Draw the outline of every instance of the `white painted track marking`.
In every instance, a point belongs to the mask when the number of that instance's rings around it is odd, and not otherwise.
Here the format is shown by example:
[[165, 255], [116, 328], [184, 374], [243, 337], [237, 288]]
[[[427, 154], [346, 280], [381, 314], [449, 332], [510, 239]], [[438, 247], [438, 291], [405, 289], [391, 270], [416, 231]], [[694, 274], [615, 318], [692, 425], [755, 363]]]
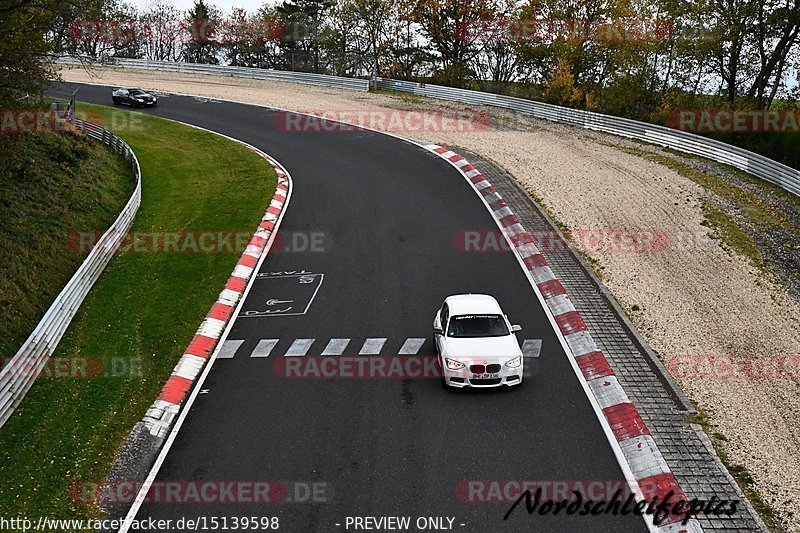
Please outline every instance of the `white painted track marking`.
[[365, 341], [358, 355], [379, 355], [387, 339], [385, 338], [369, 338], [365, 340]]
[[526, 339], [523, 343], [521, 348], [524, 358], [535, 358], [539, 357], [541, 349], [542, 343], [542, 339]]
[[351, 340], [348, 338], [332, 338], [327, 345], [321, 354], [321, 355], [326, 356], [338, 356], [342, 354]]
[[316, 339], [312, 338], [310, 339], [296, 339], [292, 344], [285, 354], [286, 357], [293, 356], [305, 356], [313, 343]]
[[268, 357], [275, 346], [279, 341], [279, 339], [261, 339], [250, 355], [250, 357], [263, 358]]
[[404, 343], [398, 353], [400, 355], [412, 355], [416, 354], [425, 342], [427, 340], [424, 338], [408, 338]]
[[245, 340], [226, 340], [223, 344], [218, 354], [218, 358], [222, 359], [226, 359], [233, 358], [239, 348], [244, 341]]

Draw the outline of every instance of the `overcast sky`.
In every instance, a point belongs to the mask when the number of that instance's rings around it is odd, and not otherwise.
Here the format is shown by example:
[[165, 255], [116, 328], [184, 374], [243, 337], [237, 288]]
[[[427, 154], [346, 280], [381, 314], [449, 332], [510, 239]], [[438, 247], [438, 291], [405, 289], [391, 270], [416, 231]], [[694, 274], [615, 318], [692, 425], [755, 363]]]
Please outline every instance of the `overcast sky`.
[[[257, 11], [263, 3], [276, 3], [275, 0], [246, 0], [207, 0], [207, 3], [212, 4], [221, 10], [223, 14], [228, 15], [234, 6], [244, 8], [248, 13]], [[173, 4], [182, 12], [189, 10], [194, 4], [194, 0], [172, 0]], [[148, 4], [150, 0], [127, 0], [132, 4], [141, 9], [145, 8]]]

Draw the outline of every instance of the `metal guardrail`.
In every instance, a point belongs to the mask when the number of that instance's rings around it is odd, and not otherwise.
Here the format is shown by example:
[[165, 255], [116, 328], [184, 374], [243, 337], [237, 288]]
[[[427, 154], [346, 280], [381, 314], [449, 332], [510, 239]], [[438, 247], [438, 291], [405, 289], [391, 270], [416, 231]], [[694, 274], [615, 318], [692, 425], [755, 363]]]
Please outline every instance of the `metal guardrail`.
[[800, 171], [745, 149], [695, 134], [661, 126], [603, 114], [567, 108], [520, 98], [462, 89], [383, 78], [376, 78], [373, 86], [379, 89], [407, 92], [422, 96], [463, 102], [476, 105], [488, 105], [511, 110], [530, 116], [621, 136], [671, 148], [678, 151], [708, 158], [718, 162], [730, 165], [781, 187], [800, 197]]
[[63, 335], [84, 299], [121, 243], [137, 212], [141, 199], [141, 175], [138, 160], [128, 144], [108, 130], [86, 121], [75, 119], [74, 123], [77, 130], [106, 144], [126, 158], [130, 163], [135, 173], [136, 185], [131, 197], [111, 227], [102, 235], [75, 273], [56, 298], [36, 327], [14, 356], [0, 371], [0, 427], [2, 427], [21, 402], [23, 398], [41, 372]]
[[[369, 91], [369, 79], [349, 78], [318, 74], [255, 68], [225, 66], [204, 64], [136, 59], [111, 58], [101, 65], [166, 71], [205, 74], [297, 83], [352, 90]], [[65, 64], [84, 64], [89, 60], [72, 57], [62, 57], [58, 61]]]
[[[278, 80], [322, 86], [363, 91], [373, 88], [406, 92], [422, 96], [463, 102], [475, 105], [486, 105], [507, 109], [538, 118], [621, 136], [671, 148], [678, 151], [708, 158], [737, 168], [779, 186], [800, 197], [800, 171], [750, 151], [716, 140], [691, 133], [629, 119], [558, 106], [510, 96], [386, 78], [377, 78], [371, 81], [362, 79], [264, 69], [145, 60], [111, 58], [109, 65], [133, 68], [196, 73], [259, 79]], [[78, 64], [83, 60], [73, 57], [60, 58], [61, 63]]]

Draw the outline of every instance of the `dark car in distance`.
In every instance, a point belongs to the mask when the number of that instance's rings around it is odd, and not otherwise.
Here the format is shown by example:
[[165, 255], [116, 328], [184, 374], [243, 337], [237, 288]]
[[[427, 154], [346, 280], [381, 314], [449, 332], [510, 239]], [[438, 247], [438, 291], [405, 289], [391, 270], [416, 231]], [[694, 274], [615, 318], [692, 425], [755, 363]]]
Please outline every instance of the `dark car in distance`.
[[153, 107], [157, 106], [157, 97], [150, 93], [141, 89], [133, 88], [117, 88], [112, 91], [112, 100], [115, 105], [125, 104], [135, 107]]

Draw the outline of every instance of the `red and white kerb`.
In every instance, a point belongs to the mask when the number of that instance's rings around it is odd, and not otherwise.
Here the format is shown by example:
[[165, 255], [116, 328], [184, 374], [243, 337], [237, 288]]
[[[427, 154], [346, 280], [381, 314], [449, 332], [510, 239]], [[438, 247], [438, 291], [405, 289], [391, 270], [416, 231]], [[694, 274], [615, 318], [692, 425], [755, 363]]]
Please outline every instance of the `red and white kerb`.
[[[563, 286], [534, 242], [509, 207], [487, 179], [463, 157], [438, 145], [427, 145], [423, 147], [454, 164], [480, 194], [523, 262], [529, 276], [542, 295], [582, 374], [600, 407], [640, 488], [643, 497], [649, 500], [656, 496], [660, 499], [673, 490], [672, 502], [686, 501], [686, 497], [635, 407], [627, 396], [605, 357], [596, 344], [583, 321], [571, 302]], [[683, 526], [678, 516], [671, 515], [655, 529], [662, 532], [699, 532], [703, 529], [695, 518]]]
[[206, 316], [163, 388], [157, 399], [149, 409], [143, 419], [143, 423], [153, 435], [160, 437], [166, 436], [194, 382], [200, 374], [206, 362], [213, 352], [220, 338], [229, 322], [262, 255], [284, 206], [289, 191], [290, 181], [281, 166], [269, 156], [247, 145], [273, 166], [277, 174], [277, 185], [275, 194], [258, 228], [246, 247], [224, 288]]

